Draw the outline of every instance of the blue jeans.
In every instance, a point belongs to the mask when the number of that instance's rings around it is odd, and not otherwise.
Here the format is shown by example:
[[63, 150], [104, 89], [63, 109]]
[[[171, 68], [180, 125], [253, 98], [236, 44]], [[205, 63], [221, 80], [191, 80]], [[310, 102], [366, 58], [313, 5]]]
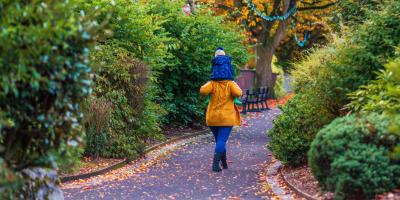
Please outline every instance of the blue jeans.
[[222, 153], [227, 150], [226, 149], [225, 146], [231, 132], [232, 128], [232, 126], [210, 126], [210, 128], [215, 138], [216, 143], [215, 150], [216, 153]]

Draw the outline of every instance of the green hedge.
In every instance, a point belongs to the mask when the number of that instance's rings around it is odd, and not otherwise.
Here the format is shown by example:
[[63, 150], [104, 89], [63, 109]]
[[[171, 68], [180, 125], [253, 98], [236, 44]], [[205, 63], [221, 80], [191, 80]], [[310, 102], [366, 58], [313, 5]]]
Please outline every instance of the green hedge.
[[400, 162], [390, 159], [389, 154], [400, 141], [400, 135], [393, 134], [388, 129], [390, 121], [382, 115], [373, 113], [365, 116], [361, 116], [353, 115], [337, 119], [320, 131], [312, 143], [309, 153], [309, 163], [313, 173], [318, 181], [325, 189], [335, 192], [337, 199], [352, 198], [373, 197], [375, 194], [385, 192], [400, 186]]
[[[59, 160], [70, 160], [68, 150], [79, 143], [82, 130], [80, 124], [82, 116], [79, 111], [81, 102], [89, 95], [91, 91], [89, 74], [91, 69], [88, 65], [88, 58], [93, 38], [97, 36], [99, 26], [87, 15], [83, 12], [79, 13], [74, 1], [45, 1], [0, 1], [0, 128], [0, 171], [1, 175], [0, 186], [1, 195], [8, 196], [3, 187], [15, 180], [16, 175], [9, 175], [4, 179], [4, 172], [18, 172], [25, 168], [34, 167], [43, 167], [56, 168]], [[10, 169], [4, 171], [4, 167]]]

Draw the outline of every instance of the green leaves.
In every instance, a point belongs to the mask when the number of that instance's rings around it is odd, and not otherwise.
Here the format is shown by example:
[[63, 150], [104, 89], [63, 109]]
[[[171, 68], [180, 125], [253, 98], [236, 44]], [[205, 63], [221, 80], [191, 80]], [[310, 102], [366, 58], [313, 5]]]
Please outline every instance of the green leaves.
[[390, 63], [385, 66], [386, 70], [382, 71], [378, 74], [378, 79], [373, 81], [369, 84], [361, 87], [356, 91], [349, 94], [349, 97], [352, 101], [346, 107], [354, 111], [383, 112], [390, 114], [400, 113], [400, 70], [398, 70], [400, 67], [400, 59], [398, 59]]
[[0, 156], [5, 162], [5, 166], [12, 171], [18, 171], [29, 166], [55, 167], [58, 160], [64, 150], [69, 149], [67, 141], [79, 137], [81, 130], [79, 123], [81, 115], [78, 111], [80, 102], [90, 94], [91, 89], [89, 80], [88, 51], [92, 46], [93, 40], [98, 35], [97, 30], [102, 27], [90, 18], [75, 12], [76, 1], [28, 1], [6, 1], [0, 3], [0, 61], [0, 109], [1, 113], [0, 122], [0, 146], [5, 146], [0, 151]]
[[307, 158], [306, 156], [311, 143], [321, 127], [330, 122], [334, 118], [321, 104], [321, 100], [317, 99], [301, 94], [297, 94], [293, 99], [289, 100], [287, 104], [281, 107], [283, 114], [277, 117], [273, 122], [274, 126], [267, 134], [272, 138], [268, 145], [278, 159], [291, 166], [298, 166], [307, 162]]

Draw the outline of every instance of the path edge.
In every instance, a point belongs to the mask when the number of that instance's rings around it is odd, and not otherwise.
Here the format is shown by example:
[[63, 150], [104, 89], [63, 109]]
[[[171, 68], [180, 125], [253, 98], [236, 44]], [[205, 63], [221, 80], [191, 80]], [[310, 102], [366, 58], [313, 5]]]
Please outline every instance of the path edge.
[[282, 165], [279, 169], [278, 171], [283, 180], [287, 186], [291, 189], [297, 194], [302, 197], [308, 200], [318, 200], [318, 198], [313, 197], [313, 196], [302, 191], [298, 188], [289, 182], [286, 178], [283, 172], [282, 173], [282, 169], [284, 166]]
[[118, 169], [125, 166], [126, 165], [135, 160], [139, 160], [139, 159], [143, 158], [143, 156], [155, 150], [172, 143], [185, 139], [194, 137], [208, 133], [209, 132], [208, 128], [203, 130], [192, 133], [187, 133], [182, 136], [175, 138], [169, 140], [146, 148], [142, 155], [136, 159], [129, 159], [129, 158], [122, 161], [113, 165], [103, 168], [99, 170], [87, 173], [69, 176], [65, 176], [61, 177], [60, 178], [61, 183], [64, 183], [81, 179], [85, 179], [104, 174], [110, 171]]
[[291, 199], [285, 192], [278, 184], [278, 182], [273, 178], [279, 176], [280, 171], [279, 173], [281, 166], [282, 168], [282, 163], [278, 160], [276, 160], [276, 161], [272, 163], [267, 167], [266, 172], [267, 175], [266, 182], [268, 184], [270, 192], [274, 195], [284, 200], [289, 200]]

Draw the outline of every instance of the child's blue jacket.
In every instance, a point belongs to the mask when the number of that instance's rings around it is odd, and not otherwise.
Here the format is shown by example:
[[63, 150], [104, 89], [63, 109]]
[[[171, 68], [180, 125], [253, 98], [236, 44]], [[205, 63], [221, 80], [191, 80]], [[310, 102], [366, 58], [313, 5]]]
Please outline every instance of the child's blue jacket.
[[231, 58], [228, 56], [216, 56], [212, 61], [212, 70], [210, 78], [212, 80], [234, 80], [234, 71], [233, 66], [231, 63]]

